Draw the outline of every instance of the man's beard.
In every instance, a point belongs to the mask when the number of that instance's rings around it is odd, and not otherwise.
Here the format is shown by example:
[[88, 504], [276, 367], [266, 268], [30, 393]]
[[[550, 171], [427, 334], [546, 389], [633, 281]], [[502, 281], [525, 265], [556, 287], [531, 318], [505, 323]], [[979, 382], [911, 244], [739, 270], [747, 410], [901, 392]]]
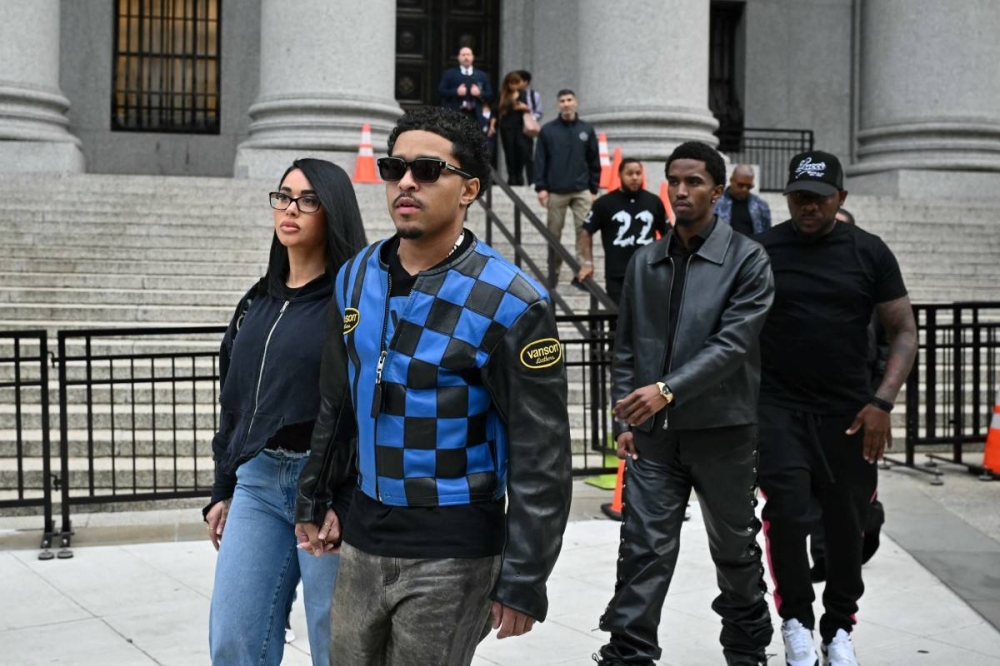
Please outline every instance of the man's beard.
[[397, 227], [397, 234], [401, 239], [414, 240], [421, 238], [425, 233], [423, 229], [417, 228], [401, 228]]

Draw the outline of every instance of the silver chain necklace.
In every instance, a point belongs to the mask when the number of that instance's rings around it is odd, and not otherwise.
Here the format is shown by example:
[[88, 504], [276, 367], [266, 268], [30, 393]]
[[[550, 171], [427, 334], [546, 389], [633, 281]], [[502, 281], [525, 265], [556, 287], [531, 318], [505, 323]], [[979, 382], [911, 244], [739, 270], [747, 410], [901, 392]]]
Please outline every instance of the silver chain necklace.
[[464, 228], [454, 245], [447, 255], [449, 257], [460, 247], [464, 239]]

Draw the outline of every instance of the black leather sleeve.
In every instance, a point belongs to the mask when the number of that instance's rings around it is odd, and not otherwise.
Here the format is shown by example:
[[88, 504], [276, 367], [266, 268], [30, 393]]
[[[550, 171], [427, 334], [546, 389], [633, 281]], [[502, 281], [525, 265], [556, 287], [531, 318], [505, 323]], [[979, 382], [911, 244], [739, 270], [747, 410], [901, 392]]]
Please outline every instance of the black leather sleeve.
[[722, 314], [716, 332], [707, 339], [698, 353], [692, 358], [660, 379], [669, 387], [675, 396], [675, 406], [683, 405], [737, 370], [757, 341], [773, 301], [774, 282], [768, 256], [762, 247], [756, 245], [747, 255], [740, 268], [734, 289]]
[[[612, 386], [611, 393], [611, 407], [634, 390], [635, 376], [633, 341], [632, 300], [634, 289], [634, 263], [630, 260], [625, 274], [619, 306], [611, 373]], [[617, 440], [618, 435], [629, 430], [627, 425], [612, 419], [612, 435]]]
[[349, 388], [348, 361], [343, 336], [343, 320], [335, 300], [332, 299], [327, 338], [322, 357], [320, 377], [320, 406], [313, 432], [309, 458], [300, 476], [296, 509], [296, 521], [321, 524], [327, 508], [334, 508], [343, 526], [355, 478], [354, 463], [357, 433], [356, 421]]
[[558, 338], [555, 320], [549, 302], [538, 301], [523, 313], [492, 352], [483, 374], [484, 380], [506, 425], [508, 434], [508, 486], [507, 531], [501, 571], [491, 596], [495, 600], [540, 621], [545, 619], [548, 606], [546, 584], [560, 551], [571, 500], [571, 463], [565, 361], [561, 351], [558, 362], [544, 367], [533, 368], [522, 361], [522, 355], [537, 342]]

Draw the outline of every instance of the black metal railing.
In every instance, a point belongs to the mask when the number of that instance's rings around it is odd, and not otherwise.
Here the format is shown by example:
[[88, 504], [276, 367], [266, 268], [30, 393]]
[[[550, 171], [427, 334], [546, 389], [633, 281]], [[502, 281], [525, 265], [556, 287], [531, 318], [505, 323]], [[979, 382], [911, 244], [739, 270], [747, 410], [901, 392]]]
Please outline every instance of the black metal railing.
[[48, 381], [48, 353], [46, 332], [38, 330], [25, 331], [0, 332], [0, 404], [3, 408], [0, 417], [5, 422], [0, 429], [5, 435], [0, 438], [0, 460], [4, 461], [0, 473], [0, 508], [16, 509], [41, 507], [44, 521], [41, 545], [46, 560], [52, 556], [48, 552], [54, 530], [52, 487]]
[[805, 129], [777, 129], [744, 128], [736, 129], [720, 130], [717, 134], [720, 152], [726, 153], [732, 162], [755, 164], [759, 167], [757, 187], [763, 192], [782, 191], [786, 185], [789, 161], [795, 155], [801, 152], [813, 149], [814, 141], [813, 131]]
[[[493, 246], [494, 229], [499, 232], [510, 246], [513, 254], [512, 261], [532, 274], [540, 283], [547, 284], [548, 269], [543, 270], [529, 253], [524, 242], [524, 220], [528, 221], [530, 233], [535, 233], [546, 242], [548, 258], [557, 255], [576, 275], [581, 267], [573, 253], [562, 244], [561, 239], [555, 237], [533, 211], [513, 190], [496, 170], [491, 168], [491, 186], [487, 188], [485, 195], [478, 199], [486, 214], [486, 244]], [[590, 297], [590, 311], [605, 310], [613, 313], [617, 312], [617, 305], [591, 277], [582, 282]], [[514, 206], [512, 228], [494, 211], [493, 188], [499, 188]], [[559, 310], [569, 317], [567, 321], [572, 323], [582, 335], [588, 334], [586, 328], [580, 326], [580, 322], [572, 317], [578, 314], [555, 289], [549, 293]]]
[[[47, 548], [54, 533], [53, 502], [61, 501], [61, 554], [68, 553], [72, 531], [71, 511], [81, 505], [204, 497], [210, 494], [214, 471], [211, 442], [218, 425], [218, 345], [224, 326], [59, 331], [58, 335], [59, 439], [58, 476], [50, 474], [48, 372], [46, 335], [43, 331], [0, 332], [0, 412], [6, 420], [0, 445], [6, 466], [0, 469], [0, 508], [40, 508], [44, 516], [43, 548]], [[951, 447], [950, 457], [931, 454], [932, 459], [960, 464], [982, 474], [981, 466], [963, 459], [973, 445], [979, 450], [985, 441], [1000, 380], [1000, 302], [914, 306], [918, 325], [918, 356], [906, 386], [906, 460], [894, 462], [914, 467], [918, 449]], [[580, 333], [562, 336], [569, 386], [569, 405], [574, 475], [613, 472], [610, 371], [616, 313], [556, 316], [561, 329]]]
[[593, 314], [557, 316], [557, 323], [572, 324], [576, 329], [585, 331], [577, 337], [563, 336], [562, 341], [568, 380], [569, 396], [569, 412], [571, 431], [574, 475], [583, 476], [615, 472], [617, 460], [613, 460], [610, 384], [611, 356], [617, 313], [594, 313]]
[[[218, 348], [225, 326], [59, 331], [58, 336], [58, 360], [60, 424], [59, 451], [62, 556], [71, 556], [72, 514], [74, 506], [206, 497], [210, 494], [214, 469], [211, 442], [218, 425]], [[573, 469], [575, 476], [615, 471], [607, 459], [611, 437], [609, 398], [610, 351], [615, 314], [600, 313], [591, 315], [557, 316], [557, 323], [571, 325], [582, 334], [562, 340], [569, 381]]]
[[967, 447], [982, 445], [986, 440], [1000, 380], [1000, 302], [914, 305], [918, 331], [918, 355], [906, 384], [906, 436], [905, 465], [914, 467], [917, 448], [951, 446], [951, 455], [946, 457], [933, 453], [927, 454], [931, 459], [964, 465], [972, 472], [983, 473], [982, 465], [964, 460]]
[[72, 532], [71, 507], [77, 505], [161, 500], [200, 497], [210, 493], [214, 473], [211, 444], [218, 422], [218, 353], [224, 326], [75, 330], [58, 332], [58, 364], [60, 415], [61, 540], [63, 549], [68, 549]]

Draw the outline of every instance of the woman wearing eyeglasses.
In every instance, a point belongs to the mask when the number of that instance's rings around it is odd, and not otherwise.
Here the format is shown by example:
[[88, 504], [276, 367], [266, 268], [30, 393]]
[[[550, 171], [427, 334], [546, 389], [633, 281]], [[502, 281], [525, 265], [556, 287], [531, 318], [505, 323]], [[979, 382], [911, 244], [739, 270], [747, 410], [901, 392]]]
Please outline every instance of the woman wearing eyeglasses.
[[[319, 370], [335, 276], [341, 265], [367, 244], [357, 200], [349, 178], [341, 168], [322, 160], [300, 159], [286, 171], [276, 192], [270, 193], [274, 230], [266, 275], [243, 297], [225, 334], [220, 353], [220, 427], [213, 441], [216, 473], [211, 502], [204, 512], [212, 543], [219, 552], [211, 608], [209, 640], [213, 665], [280, 664], [283, 655], [285, 619], [300, 577], [304, 584], [304, 603], [313, 665], [329, 664], [330, 606], [339, 557], [335, 553], [317, 557], [299, 549], [294, 520], [298, 480], [309, 454], [311, 436], [319, 406]], [[313, 519], [325, 538], [324, 551], [332, 551], [339, 536], [337, 521], [346, 518], [347, 497], [330, 497], [324, 485], [318, 483], [313, 505], [319, 507]]]

